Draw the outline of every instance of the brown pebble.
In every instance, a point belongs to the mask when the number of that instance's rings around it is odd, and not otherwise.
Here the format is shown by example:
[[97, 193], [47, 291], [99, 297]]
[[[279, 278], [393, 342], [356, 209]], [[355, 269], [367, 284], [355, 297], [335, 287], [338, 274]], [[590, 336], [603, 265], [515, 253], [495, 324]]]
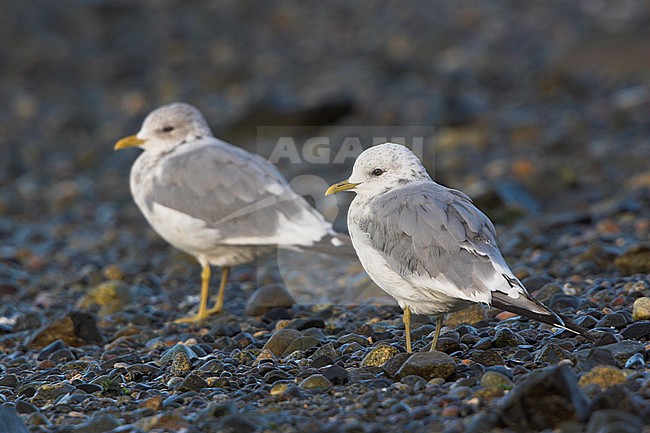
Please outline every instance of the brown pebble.
[[459, 416], [460, 412], [460, 408], [458, 406], [454, 405], [449, 405], [442, 409], [441, 414], [441, 416], [448, 417], [455, 417]]

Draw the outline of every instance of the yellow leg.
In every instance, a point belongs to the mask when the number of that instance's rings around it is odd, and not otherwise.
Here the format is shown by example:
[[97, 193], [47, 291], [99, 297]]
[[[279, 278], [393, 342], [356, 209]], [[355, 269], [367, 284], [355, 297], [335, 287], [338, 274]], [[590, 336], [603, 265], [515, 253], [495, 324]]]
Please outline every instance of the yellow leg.
[[209, 287], [211, 272], [209, 263], [201, 263], [202, 268], [201, 277], [201, 295], [199, 307], [199, 310], [196, 315], [178, 319], [174, 322], [179, 323], [192, 323], [200, 321], [206, 319], [208, 316], [207, 304], [209, 293]]
[[411, 340], [410, 330], [411, 316], [410, 308], [407, 305], [404, 309], [403, 317], [403, 321], [405, 326], [405, 334], [407, 350], [408, 353], [412, 353]]
[[436, 330], [434, 335], [434, 339], [430, 350], [432, 351], [436, 350], [438, 339], [443, 325], [444, 317], [444, 316], [445, 315], [441, 314], [437, 316], [436, 325]]
[[225, 290], [228, 280], [229, 273], [230, 267], [224, 266], [222, 268], [222, 272], [220, 285], [215, 306], [207, 311], [207, 315], [218, 313], [222, 311], [224, 302]]

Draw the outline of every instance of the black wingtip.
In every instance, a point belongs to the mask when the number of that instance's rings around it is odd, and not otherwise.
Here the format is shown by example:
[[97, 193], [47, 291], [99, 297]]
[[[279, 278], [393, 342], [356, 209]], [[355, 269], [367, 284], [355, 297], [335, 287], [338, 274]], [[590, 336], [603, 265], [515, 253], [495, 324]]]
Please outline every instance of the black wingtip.
[[[518, 304], [513, 302], [506, 294], [499, 292], [493, 292], [491, 305], [498, 308], [547, 324], [563, 328], [580, 335], [595, 343], [596, 338], [590, 334], [588, 330], [576, 324], [565, 316], [557, 314], [552, 311], [538, 301], [532, 298], [528, 298], [523, 296], [518, 299]], [[530, 303], [531, 307], [542, 307], [546, 314], [539, 313], [525, 307], [526, 303]]]

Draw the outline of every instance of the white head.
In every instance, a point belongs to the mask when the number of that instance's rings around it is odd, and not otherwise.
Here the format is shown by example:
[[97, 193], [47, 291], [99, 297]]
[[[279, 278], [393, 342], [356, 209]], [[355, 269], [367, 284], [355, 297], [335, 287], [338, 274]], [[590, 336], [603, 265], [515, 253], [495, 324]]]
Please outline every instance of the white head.
[[147, 150], [154, 150], [163, 151], [183, 143], [213, 135], [211, 130], [201, 112], [190, 104], [177, 102], [162, 106], [152, 111], [145, 119], [139, 132], [135, 135], [126, 137], [118, 141], [115, 146], [115, 150], [137, 146]]
[[373, 196], [390, 190], [396, 187], [410, 183], [425, 180], [431, 180], [425, 168], [415, 154], [403, 145], [389, 142], [371, 147], [360, 154], [355, 162], [351, 176], [348, 180], [331, 186], [325, 195], [347, 190], [352, 190], [361, 196]]

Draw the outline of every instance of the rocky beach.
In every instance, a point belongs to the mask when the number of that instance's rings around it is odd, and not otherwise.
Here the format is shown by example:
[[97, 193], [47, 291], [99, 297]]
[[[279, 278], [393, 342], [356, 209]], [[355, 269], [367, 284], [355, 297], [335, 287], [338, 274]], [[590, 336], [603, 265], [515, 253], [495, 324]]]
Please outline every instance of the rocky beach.
[[[498, 432], [625, 433], [650, 432], [650, 115], [650, 8], [646, 2], [404, 2], [100, 1], [23, 2], [10, 0], [0, 16], [0, 114], [0, 433], [188, 432]], [[514, 273], [538, 300], [594, 332], [596, 342], [498, 310], [477, 306], [448, 316], [436, 352], [429, 352], [436, 319], [423, 316], [413, 317], [413, 355], [406, 354], [401, 310], [376, 288], [357, 263], [335, 257], [282, 253], [232, 270], [223, 313], [197, 325], [173, 323], [197, 308], [200, 268], [194, 259], [170, 247], [149, 227], [130, 197], [127, 177], [138, 151], [112, 152], [115, 140], [135, 132], [150, 109], [180, 99], [201, 108], [217, 136], [273, 160], [290, 182], [344, 233], [348, 198], [322, 198], [327, 185], [349, 176], [356, 142], [366, 147], [382, 137], [401, 137], [415, 147], [437, 182], [465, 191], [496, 224], [503, 252]], [[328, 156], [303, 151], [314, 137]]]

